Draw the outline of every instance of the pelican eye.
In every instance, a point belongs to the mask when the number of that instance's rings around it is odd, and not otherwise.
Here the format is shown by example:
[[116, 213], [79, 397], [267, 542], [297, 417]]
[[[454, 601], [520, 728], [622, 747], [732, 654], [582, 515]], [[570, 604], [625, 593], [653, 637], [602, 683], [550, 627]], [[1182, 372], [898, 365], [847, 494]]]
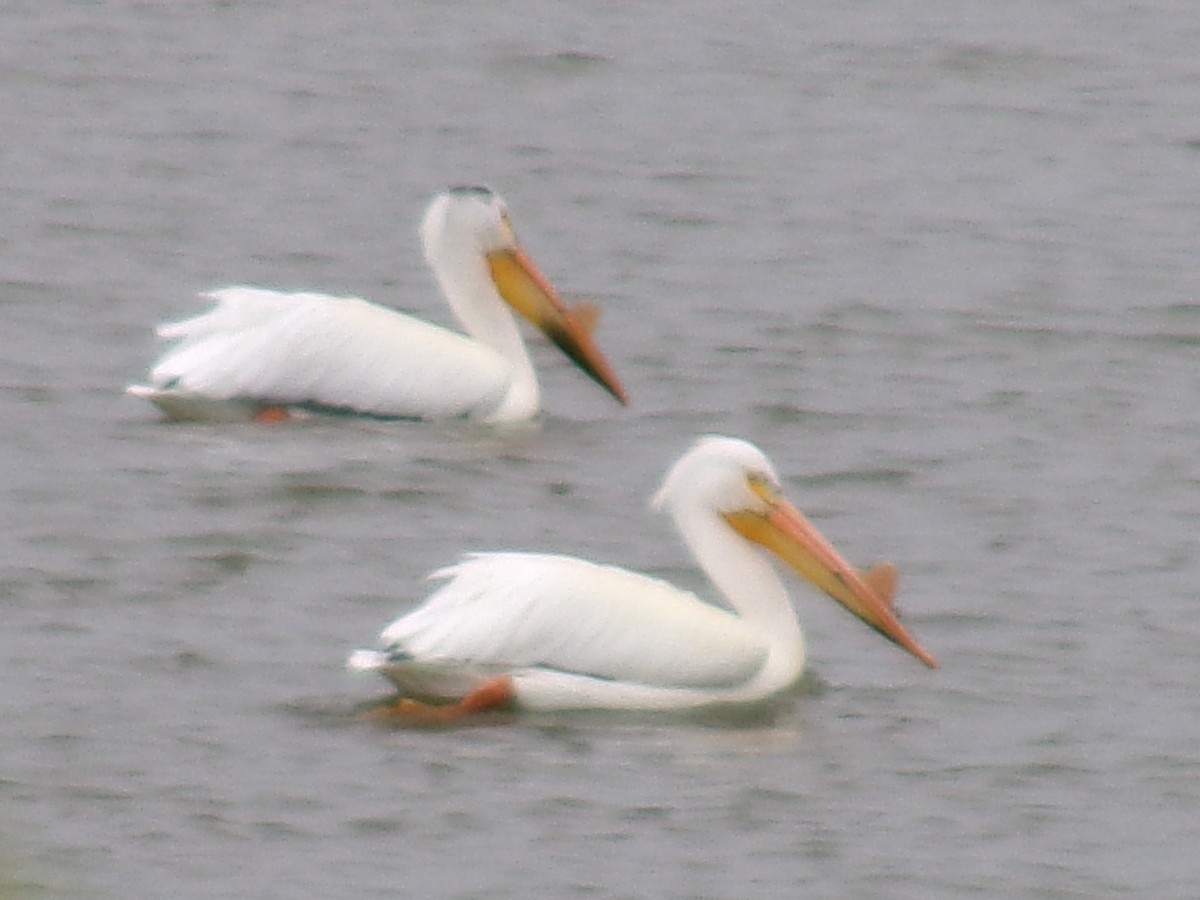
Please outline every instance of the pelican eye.
[[515, 245], [517, 242], [516, 234], [509, 217], [507, 210], [502, 210], [499, 217], [500, 221], [501, 231], [508, 243]]
[[747, 486], [760, 500], [769, 505], [774, 505], [778, 500], [778, 488], [766, 474], [752, 471], [747, 473], [745, 477]]

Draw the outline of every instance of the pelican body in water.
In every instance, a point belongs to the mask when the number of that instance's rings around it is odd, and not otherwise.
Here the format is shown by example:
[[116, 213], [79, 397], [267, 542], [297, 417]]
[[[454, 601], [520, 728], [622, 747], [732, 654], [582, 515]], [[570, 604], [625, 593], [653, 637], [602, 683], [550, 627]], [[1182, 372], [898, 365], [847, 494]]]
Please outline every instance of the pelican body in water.
[[425, 258], [465, 335], [358, 298], [309, 293], [287, 293], [252, 287], [229, 287], [206, 294], [216, 306], [194, 318], [161, 326], [158, 335], [176, 342], [151, 369], [149, 384], [129, 386], [128, 393], [150, 400], [171, 418], [228, 419], [283, 416], [289, 408], [304, 407], [385, 417], [416, 418], [468, 417], [499, 424], [533, 418], [541, 403], [536, 373], [512, 312], [517, 312], [544, 332], [579, 367], [622, 403], [628, 402], [622, 385], [590, 335], [596, 314], [591, 307], [568, 308], [517, 242], [504, 200], [485, 187], [457, 187], [433, 198], [419, 227]]
[[699, 439], [671, 468], [651, 505], [668, 512], [696, 561], [730, 608], [717, 607], [658, 578], [565, 556], [530, 553], [478, 553], [431, 575], [444, 582], [424, 603], [391, 623], [381, 634], [379, 650], [356, 650], [347, 662], [351, 669], [378, 671], [396, 685], [402, 698], [380, 714], [441, 722], [489, 708], [674, 710], [762, 701], [794, 685], [805, 669], [805, 641], [786, 589], [770, 558], [776, 557], [867, 624], [932, 668], [938, 664], [898, 621], [892, 603], [896, 570], [887, 564], [863, 574], [850, 565], [782, 494], [779, 478], [767, 457], [753, 444], [727, 437], [710, 436]]

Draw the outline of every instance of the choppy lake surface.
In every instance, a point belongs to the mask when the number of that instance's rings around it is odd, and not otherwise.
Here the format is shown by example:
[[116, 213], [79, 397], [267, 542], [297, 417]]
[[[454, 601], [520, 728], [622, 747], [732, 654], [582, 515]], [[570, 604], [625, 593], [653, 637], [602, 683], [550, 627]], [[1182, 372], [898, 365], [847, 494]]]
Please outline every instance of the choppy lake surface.
[[[1187, 897], [1200, 885], [1200, 552], [1200, 269], [1197, 265], [1200, 153], [1200, 23], [1191, 4], [885, 4], [742, 6], [361, 3], [6, 4], [2, 12], [0, 246], [2, 466], [0, 896], [65, 897]], [[796, 586], [817, 684], [760, 716], [673, 720], [592, 716], [510, 718], [452, 731], [393, 732], [353, 722], [356, 704], [384, 694], [383, 684], [342, 671], [343, 657], [424, 593], [423, 575], [469, 549], [553, 549], [639, 568], [704, 588], [666, 522], [644, 507], [664, 467], [701, 432], [741, 434], [768, 450], [796, 500], [853, 560], [894, 559], [907, 621], [944, 667], [931, 673]], [[196, 291], [232, 282], [355, 293], [447, 321], [417, 248], [415, 226], [425, 200], [444, 183], [486, 182], [506, 196], [526, 244], [563, 292], [603, 304], [602, 340], [634, 398], [625, 411], [539, 346], [546, 412], [535, 427], [500, 433], [460, 426], [320, 420], [288, 428], [168, 425], [121, 391], [157, 353], [152, 325], [197, 309]]]

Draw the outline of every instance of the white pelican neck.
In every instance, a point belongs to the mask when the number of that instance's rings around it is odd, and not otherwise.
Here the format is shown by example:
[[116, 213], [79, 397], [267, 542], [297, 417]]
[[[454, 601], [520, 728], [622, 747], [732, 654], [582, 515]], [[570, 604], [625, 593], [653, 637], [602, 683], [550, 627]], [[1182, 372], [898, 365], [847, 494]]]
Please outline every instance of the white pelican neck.
[[672, 517], [684, 541], [703, 572], [743, 620], [760, 628], [769, 644], [769, 655], [766, 665], [755, 681], [766, 681], [774, 687], [782, 687], [794, 681], [803, 672], [805, 657], [803, 634], [784, 582], [770, 561], [766, 552], [738, 536], [717, 512], [698, 506], [683, 506], [672, 509]]
[[448, 197], [441, 195], [430, 207], [421, 226], [421, 233], [425, 257], [450, 308], [465, 332], [480, 343], [494, 350], [512, 366], [512, 380], [502, 400], [488, 417], [492, 422], [530, 418], [539, 409], [540, 392], [533, 364], [513, 313], [498, 292], [487, 266], [484, 248], [471, 230], [447, 216]]

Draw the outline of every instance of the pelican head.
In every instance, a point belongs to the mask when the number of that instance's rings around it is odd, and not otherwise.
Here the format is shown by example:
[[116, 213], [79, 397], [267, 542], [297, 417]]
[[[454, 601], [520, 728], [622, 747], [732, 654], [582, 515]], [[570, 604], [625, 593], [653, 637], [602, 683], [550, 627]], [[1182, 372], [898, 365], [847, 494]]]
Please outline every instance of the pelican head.
[[938, 665], [933, 656], [923, 649], [898, 620], [890, 601], [895, 572], [890, 566], [880, 567], [864, 576], [848, 563], [795, 506], [784, 496], [776, 470], [762, 451], [744, 440], [718, 436], [701, 437], [669, 470], [651, 505], [669, 511], [686, 539], [691, 531], [705, 527], [704, 522], [721, 521], [740, 537], [766, 550], [875, 630], [934, 669]]
[[482, 305], [482, 298], [497, 297], [548, 336], [574, 363], [624, 405], [628, 398], [612, 367], [593, 341], [592, 334], [596, 313], [590, 306], [568, 307], [519, 244], [504, 199], [485, 186], [459, 186], [443, 191], [430, 203], [420, 229], [424, 253], [454, 311], [467, 329], [482, 339], [506, 330]]

